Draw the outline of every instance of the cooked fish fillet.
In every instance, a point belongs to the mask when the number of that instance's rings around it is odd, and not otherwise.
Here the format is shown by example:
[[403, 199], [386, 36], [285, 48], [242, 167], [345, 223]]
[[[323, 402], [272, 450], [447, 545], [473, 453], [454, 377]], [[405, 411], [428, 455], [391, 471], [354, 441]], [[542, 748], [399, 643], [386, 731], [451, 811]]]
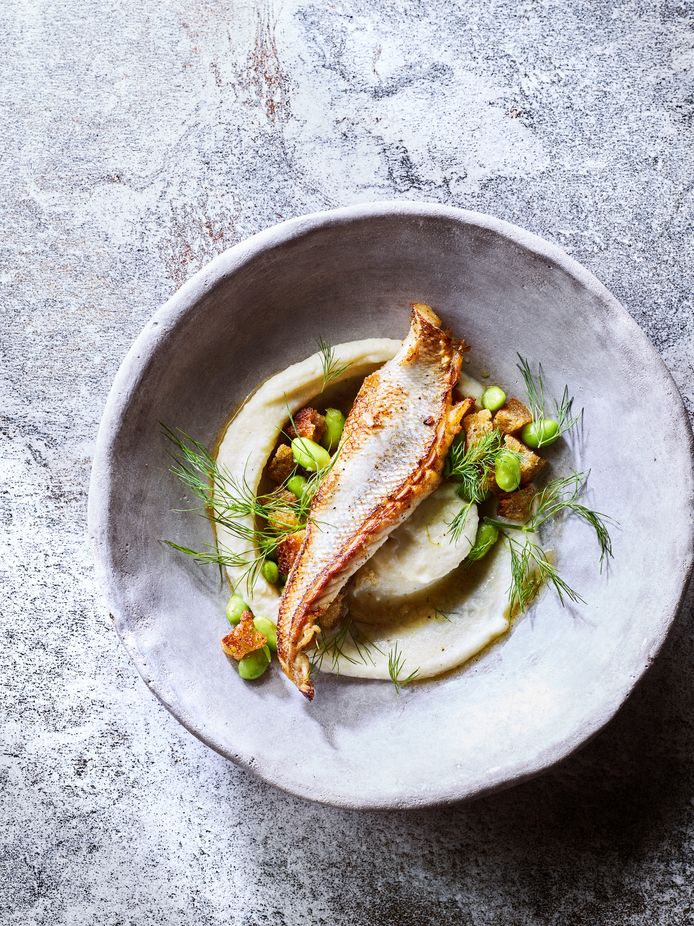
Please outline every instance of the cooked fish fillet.
[[280, 604], [278, 622], [278, 654], [283, 670], [310, 701], [314, 694], [307, 651], [322, 619], [349, 578], [375, 553], [389, 535], [440, 482], [444, 460], [468, 404], [454, 405], [451, 392], [459, 376], [464, 342], [455, 340], [440, 327], [440, 320], [429, 306], [413, 304], [411, 330], [395, 357], [365, 379], [345, 424], [339, 452], [314, 499], [304, 541], [289, 576]]

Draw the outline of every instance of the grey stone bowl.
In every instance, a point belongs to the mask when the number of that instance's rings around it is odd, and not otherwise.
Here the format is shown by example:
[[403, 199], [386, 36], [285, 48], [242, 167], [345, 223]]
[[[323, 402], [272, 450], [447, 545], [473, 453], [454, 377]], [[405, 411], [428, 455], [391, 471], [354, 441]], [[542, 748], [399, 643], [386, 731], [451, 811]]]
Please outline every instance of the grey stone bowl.
[[[435, 205], [388, 202], [301, 217], [269, 229], [225, 252], [198, 273], [158, 311], [138, 338], [118, 372], [100, 425], [90, 493], [89, 522], [100, 581], [121, 639], [149, 687], [182, 724], [210, 747], [283, 789], [324, 803], [357, 808], [416, 807], [470, 798], [527, 778], [568, 755], [607, 724], [654, 659], [676, 614], [692, 565], [692, 436], [675, 384], [642, 332], [599, 281], [556, 247], [518, 228], [490, 217]], [[592, 504], [620, 521], [613, 533], [615, 559], [601, 575], [595, 540], [582, 524], [568, 520], [553, 541], [563, 573], [587, 604], [563, 609], [550, 591], [502, 640], [473, 663], [439, 680], [412, 685], [398, 696], [390, 684], [319, 677], [315, 702], [309, 705], [276, 670], [254, 685], [242, 682], [220, 649], [226, 595], [214, 568], [200, 567], [161, 544], [162, 538], [202, 546], [212, 538], [205, 518], [175, 512], [191, 503], [171, 473], [160, 422], [179, 427], [211, 445], [231, 412], [263, 379], [314, 351], [318, 335], [334, 343], [371, 336], [405, 336], [410, 301], [430, 302], [452, 328], [474, 346], [469, 371], [489, 369], [514, 392], [521, 392], [515, 352], [544, 364], [553, 391], [569, 383], [585, 413], [583, 434], [554, 454], [555, 467], [589, 469]]]

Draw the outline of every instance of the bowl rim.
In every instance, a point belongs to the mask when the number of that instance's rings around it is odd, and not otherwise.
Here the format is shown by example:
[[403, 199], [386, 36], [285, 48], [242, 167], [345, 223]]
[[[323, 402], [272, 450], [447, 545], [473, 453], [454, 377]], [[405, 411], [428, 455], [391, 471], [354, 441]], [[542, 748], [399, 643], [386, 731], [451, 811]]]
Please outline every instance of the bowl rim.
[[[457, 803], [511, 787], [557, 765], [593, 738], [607, 725], [634, 690], [656, 658], [681, 607], [694, 569], [694, 434], [675, 381], [654, 346], [624, 307], [591, 272], [568, 255], [562, 248], [514, 224], [485, 214], [443, 204], [401, 200], [384, 200], [320, 211], [292, 218], [265, 229], [227, 249], [196, 272], [151, 317], [122, 360], [106, 400], [96, 440], [88, 497], [88, 534], [93, 552], [97, 581], [119, 637], [142, 678], [158, 700], [188, 731], [216, 752], [285, 792], [327, 805], [352, 809], [409, 809]], [[234, 753], [206, 733], [172, 701], [148, 672], [146, 658], [128, 627], [113, 551], [108, 541], [112, 476], [115, 466], [113, 447], [124, 415], [161, 341], [192, 311], [205, 292], [276, 246], [305, 236], [321, 228], [377, 218], [401, 217], [439, 218], [493, 232], [564, 271], [603, 303], [612, 323], [622, 328], [653, 361], [654, 387], [664, 389], [672, 400], [672, 422], [683, 435], [682, 459], [689, 459], [690, 494], [680, 510], [687, 515], [688, 525], [688, 553], [655, 622], [641, 663], [627, 678], [617, 694], [597, 710], [583, 728], [548, 746], [531, 759], [511, 762], [474, 788], [456, 789], [455, 785], [432, 790], [425, 796], [411, 794], [363, 800], [336, 791], [311, 794], [295, 780], [282, 781], [264, 770], [262, 757]]]

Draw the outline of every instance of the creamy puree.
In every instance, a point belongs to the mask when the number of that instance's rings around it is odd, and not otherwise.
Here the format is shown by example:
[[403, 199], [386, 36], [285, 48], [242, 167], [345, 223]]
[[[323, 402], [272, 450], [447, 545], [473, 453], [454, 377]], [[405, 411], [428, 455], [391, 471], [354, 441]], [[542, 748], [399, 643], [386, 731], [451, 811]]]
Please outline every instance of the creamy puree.
[[[352, 580], [347, 591], [358, 637], [366, 636], [372, 646], [357, 646], [349, 636], [339, 645], [343, 655], [335, 661], [326, 655], [320, 669], [351, 676], [388, 679], [388, 656], [397, 643], [403, 662], [403, 676], [417, 668], [419, 678], [435, 676], [467, 661], [509, 628], [507, 595], [510, 573], [508, 551], [501, 543], [479, 563], [460, 565], [474, 541], [478, 518], [474, 505], [458, 543], [452, 543], [444, 531], [463, 503], [455, 496], [454, 487], [444, 484], [418, 507]], [[239, 479], [243, 478], [253, 492], [258, 492], [264, 469], [289, 416], [315, 400], [322, 390], [323, 373], [320, 352], [268, 379], [244, 404], [229, 424], [216, 454], [220, 467]], [[363, 378], [393, 357], [402, 342], [390, 339], [368, 339], [335, 346], [336, 362], [350, 366], [333, 384], [356, 377]], [[249, 589], [241, 568], [227, 567], [228, 578], [257, 616], [267, 617], [276, 623], [280, 596], [277, 590], [259, 574]], [[241, 555], [248, 552], [242, 542], [217, 525], [219, 546]], [[462, 373], [458, 391], [479, 398], [484, 387]]]
[[456, 485], [445, 481], [430, 495], [419, 504], [405, 522], [397, 528], [371, 558], [356, 573], [349, 587], [351, 597], [363, 603], [362, 610], [370, 605], [377, 611], [381, 600], [402, 599], [425, 590], [439, 582], [460, 564], [474, 544], [478, 523], [477, 507], [472, 505], [460, 536], [456, 541], [450, 535], [449, 526], [461, 509], [462, 502], [456, 491]]

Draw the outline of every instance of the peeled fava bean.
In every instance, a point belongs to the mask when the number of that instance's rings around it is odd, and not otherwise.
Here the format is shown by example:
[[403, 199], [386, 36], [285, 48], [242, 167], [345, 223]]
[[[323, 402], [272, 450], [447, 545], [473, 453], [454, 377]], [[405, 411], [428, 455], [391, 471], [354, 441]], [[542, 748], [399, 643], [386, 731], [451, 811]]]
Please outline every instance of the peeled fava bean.
[[467, 560], [475, 561], [483, 558], [496, 543], [499, 537], [499, 530], [495, 525], [483, 520], [479, 525], [474, 544], [467, 556]]
[[345, 421], [345, 417], [339, 409], [333, 408], [327, 408], [325, 414], [326, 428], [322, 443], [325, 448], [330, 451], [334, 451], [338, 446], [344, 427]]
[[493, 385], [486, 388], [481, 398], [481, 403], [482, 407], [492, 412], [497, 411], [503, 407], [506, 402], [506, 394], [500, 386]]
[[259, 649], [248, 654], [241, 659], [238, 664], [239, 676], [245, 680], [254, 680], [261, 677], [269, 666], [271, 659], [270, 647], [266, 645]]
[[502, 451], [497, 457], [495, 465], [495, 478], [498, 485], [504, 492], [513, 492], [519, 487], [521, 479], [521, 468], [518, 455], [510, 451]]
[[226, 606], [226, 616], [230, 624], [235, 626], [238, 625], [244, 612], [250, 610], [250, 608], [241, 596], [237, 594], [232, 594]]
[[556, 442], [560, 435], [560, 429], [559, 424], [556, 420], [548, 418], [544, 418], [532, 422], [523, 428], [521, 434], [522, 441], [529, 447], [533, 449], [538, 449], [544, 446], [548, 446]]
[[277, 652], [277, 635], [276, 626], [273, 622], [266, 618], [260, 617], [256, 617], [254, 620], [254, 625], [256, 629], [266, 637], [267, 644], [272, 652]]
[[308, 438], [297, 437], [293, 440], [291, 446], [295, 461], [297, 465], [309, 472], [316, 472], [325, 468], [330, 464], [330, 455], [326, 449]]

